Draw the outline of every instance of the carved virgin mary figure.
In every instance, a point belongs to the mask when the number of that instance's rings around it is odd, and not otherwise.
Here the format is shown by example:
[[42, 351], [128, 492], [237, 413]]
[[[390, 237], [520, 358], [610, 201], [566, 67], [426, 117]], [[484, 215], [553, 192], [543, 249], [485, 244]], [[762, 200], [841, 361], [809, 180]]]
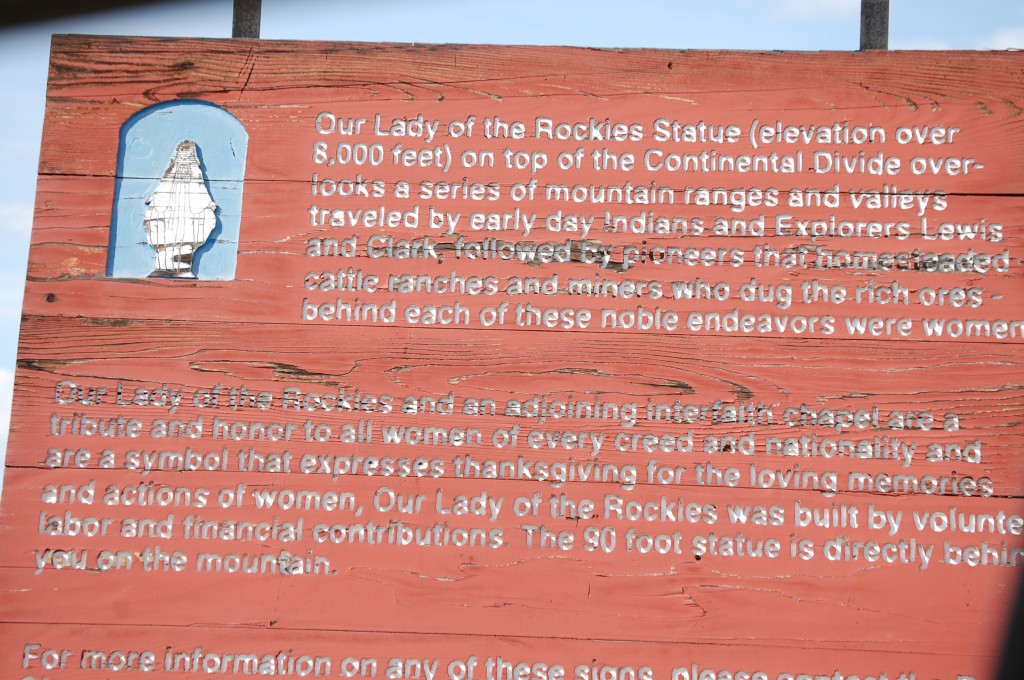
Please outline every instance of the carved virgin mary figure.
[[148, 241], [156, 251], [156, 267], [151, 276], [162, 277], [196, 278], [192, 268], [194, 253], [208, 240], [216, 225], [216, 205], [208, 191], [194, 141], [184, 140], [176, 147], [168, 167], [156, 190], [146, 201], [147, 208], [143, 219]]

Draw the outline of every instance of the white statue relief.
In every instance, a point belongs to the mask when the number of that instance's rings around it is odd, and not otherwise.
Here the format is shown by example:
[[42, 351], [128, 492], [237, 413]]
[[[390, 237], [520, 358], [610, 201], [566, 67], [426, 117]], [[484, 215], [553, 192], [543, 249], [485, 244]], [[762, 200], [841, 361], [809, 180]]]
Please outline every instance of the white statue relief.
[[144, 225], [148, 240], [157, 252], [156, 267], [151, 276], [196, 278], [192, 268], [194, 252], [208, 240], [216, 225], [216, 205], [208, 192], [194, 141], [185, 139], [177, 145], [168, 167], [155, 192], [147, 198]]

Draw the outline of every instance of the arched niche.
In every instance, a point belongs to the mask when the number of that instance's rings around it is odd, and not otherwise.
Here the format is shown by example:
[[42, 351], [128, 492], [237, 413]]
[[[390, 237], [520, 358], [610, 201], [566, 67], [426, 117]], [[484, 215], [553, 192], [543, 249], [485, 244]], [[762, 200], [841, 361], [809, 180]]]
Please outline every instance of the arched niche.
[[[152, 105], [129, 118], [121, 128], [107, 270], [107, 276], [125, 278], [168, 277], [229, 281], [235, 277], [248, 135], [241, 123], [224, 109], [203, 101], [185, 100]], [[192, 246], [179, 243], [183, 231], [202, 232], [206, 237]]]

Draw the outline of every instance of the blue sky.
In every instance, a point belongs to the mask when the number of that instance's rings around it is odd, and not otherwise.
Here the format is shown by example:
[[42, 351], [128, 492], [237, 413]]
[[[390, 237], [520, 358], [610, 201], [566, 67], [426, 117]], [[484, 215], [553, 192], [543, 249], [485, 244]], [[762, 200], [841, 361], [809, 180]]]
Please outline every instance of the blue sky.
[[[263, 0], [262, 37], [266, 39], [387, 41], [392, 42], [528, 44], [691, 49], [790, 50], [856, 50], [859, 44], [859, 0], [553, 0]], [[7, 427], [43, 116], [49, 40], [53, 33], [74, 33], [229, 38], [233, 0], [203, 0], [148, 5], [141, 9], [97, 14], [0, 30], [0, 82], [6, 94], [0, 112], [0, 209], [0, 353], [0, 461], [6, 446]], [[890, 49], [1024, 49], [1024, 4], [1016, 0], [891, 0]]]

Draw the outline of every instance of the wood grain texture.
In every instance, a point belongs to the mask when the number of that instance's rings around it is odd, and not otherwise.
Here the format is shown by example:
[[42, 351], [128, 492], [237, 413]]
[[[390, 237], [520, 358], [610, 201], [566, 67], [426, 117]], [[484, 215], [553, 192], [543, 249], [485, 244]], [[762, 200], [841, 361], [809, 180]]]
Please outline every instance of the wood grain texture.
[[[189, 673], [256, 674], [221, 666], [226, 655], [326, 656], [338, 677], [345, 658], [378, 660], [373, 677], [430, 677], [385, 673], [389, 658], [434, 660], [439, 680], [500, 680], [485, 665], [500, 658], [532, 666], [510, 680], [558, 680], [555, 664], [574, 680], [728, 680], [761, 671], [765, 680], [813, 676], [919, 679], [993, 678], [1020, 573], [1024, 507], [1024, 370], [1021, 296], [1024, 150], [1022, 60], [1017, 53], [749, 53], [518, 47], [340, 44], [59, 36], [54, 42], [0, 529], [0, 671], [2, 677], [169, 677]], [[106, 277], [120, 125], [150, 104], [190, 99], [218, 104], [250, 133], [236, 279], [228, 281]], [[975, 159], [970, 172], [879, 175], [863, 172], [687, 172], [555, 167], [557, 153], [604, 149], [641, 158], [647, 151], [793, 154], [824, 148], [854, 155]], [[820, 263], [759, 267], [755, 253], [764, 250], [974, 253], [1005, 259], [1005, 271], [936, 271]], [[753, 121], [809, 126], [844, 124], [885, 127], [887, 142], [869, 147], [796, 143], [753, 147]], [[621, 186], [665, 186], [671, 204], [558, 200], [539, 192], [550, 185]], [[540, 119], [642, 124], [640, 140], [542, 139], [531, 133]], [[417, 228], [311, 224], [311, 205], [341, 211], [419, 210]], [[739, 127], [735, 144], [654, 142], [656, 119]], [[468, 258], [461, 247], [484, 240], [565, 247], [565, 261]], [[493, 152], [494, 169], [391, 163], [395, 143], [451, 155]], [[382, 144], [385, 162], [366, 168], [314, 162], [316, 142]], [[702, 234], [607, 230], [607, 211], [631, 219], [646, 213], [704, 223]], [[830, 217], [907, 226], [884, 237], [800, 233], [791, 225]], [[308, 307], [354, 300], [396, 308], [396, 320], [311, 320]], [[472, 116], [525, 123], [524, 139], [451, 136], [445, 124]], [[901, 288], [907, 302], [801, 300], [810, 280], [853, 298], [858, 287]], [[588, 327], [515, 323], [516, 305], [591, 311]], [[376, 117], [443, 121], [432, 141], [368, 133]], [[769, 328], [736, 332], [687, 326], [690, 317], [731, 311], [768, 319]], [[87, 650], [150, 652], [154, 669], [81, 666]], [[612, 327], [600, 320], [640, 308], [679, 319], [673, 330]], [[264, 527], [251, 539], [186, 537], [185, 517], [233, 530], [240, 521]], [[495, 199], [422, 196], [420, 182], [494, 185]], [[322, 112], [367, 119], [360, 136], [320, 135], [313, 120]], [[533, 231], [473, 229], [471, 213], [510, 215], [534, 215]], [[312, 192], [313, 176], [379, 186], [380, 195], [324, 196]], [[639, 257], [652, 248], [710, 249], [715, 262], [655, 263]], [[613, 404], [607, 417], [530, 412], [526, 403]], [[894, 130], [957, 129], [955, 142], [925, 146], [897, 143]], [[378, 290], [324, 290], [325, 271], [378, 277]], [[394, 255], [370, 238], [429, 239], [429, 257]], [[904, 329], [863, 336], [846, 329], [851, 318], [905, 319]], [[673, 286], [698, 280], [729, 290], [723, 300], [674, 297]], [[765, 221], [765, 233], [711, 234], [715, 218]], [[407, 309], [466, 308], [466, 320], [426, 325]], [[556, 211], [593, 220], [588, 236], [543, 226]], [[742, 192], [743, 207], [692, 202], [699, 187]], [[853, 207], [870, 190], [913, 196], [911, 206]], [[739, 291], [747, 282], [792, 292], [793, 301], [742, 299]], [[544, 169], [504, 168], [504, 149], [551, 158]], [[356, 238], [346, 256], [309, 256], [310, 242]], [[928, 335], [925, 326], [937, 320], [1005, 331]], [[391, 275], [425, 278], [443, 290], [386, 290]], [[837, 205], [788, 206], [792, 191], [818, 190]], [[379, 460], [424, 459], [418, 472], [385, 474]], [[943, 223], [973, 226], [973, 238], [929, 239]], [[584, 295], [572, 281], [612, 282], [616, 294]], [[431, 210], [460, 214], [453, 229], [430, 228]], [[509, 293], [514, 277], [536, 279], [542, 292]], [[472, 294], [454, 281], [490, 279], [495, 290]], [[513, 200], [509, 193], [534, 179], [540, 189], [533, 199]], [[511, 463], [499, 472], [474, 472], [465, 461]], [[751, 202], [751, 189], [777, 191], [777, 204]], [[480, 314], [504, 303], [507, 320], [489, 324]], [[64, 667], [46, 667], [50, 649], [70, 651]], [[795, 317], [816, 317], [817, 332], [787, 325]], [[607, 261], [587, 261], [586, 247], [608, 249]], [[458, 662], [478, 662], [474, 676], [460, 678]], [[858, 420], [837, 426], [827, 414], [836, 410]], [[269, 460], [260, 467], [242, 463], [255, 452]], [[759, 416], [722, 416], [728, 406]], [[317, 507], [294, 506], [298, 492]], [[243, 387], [251, 402], [231, 405]]]

